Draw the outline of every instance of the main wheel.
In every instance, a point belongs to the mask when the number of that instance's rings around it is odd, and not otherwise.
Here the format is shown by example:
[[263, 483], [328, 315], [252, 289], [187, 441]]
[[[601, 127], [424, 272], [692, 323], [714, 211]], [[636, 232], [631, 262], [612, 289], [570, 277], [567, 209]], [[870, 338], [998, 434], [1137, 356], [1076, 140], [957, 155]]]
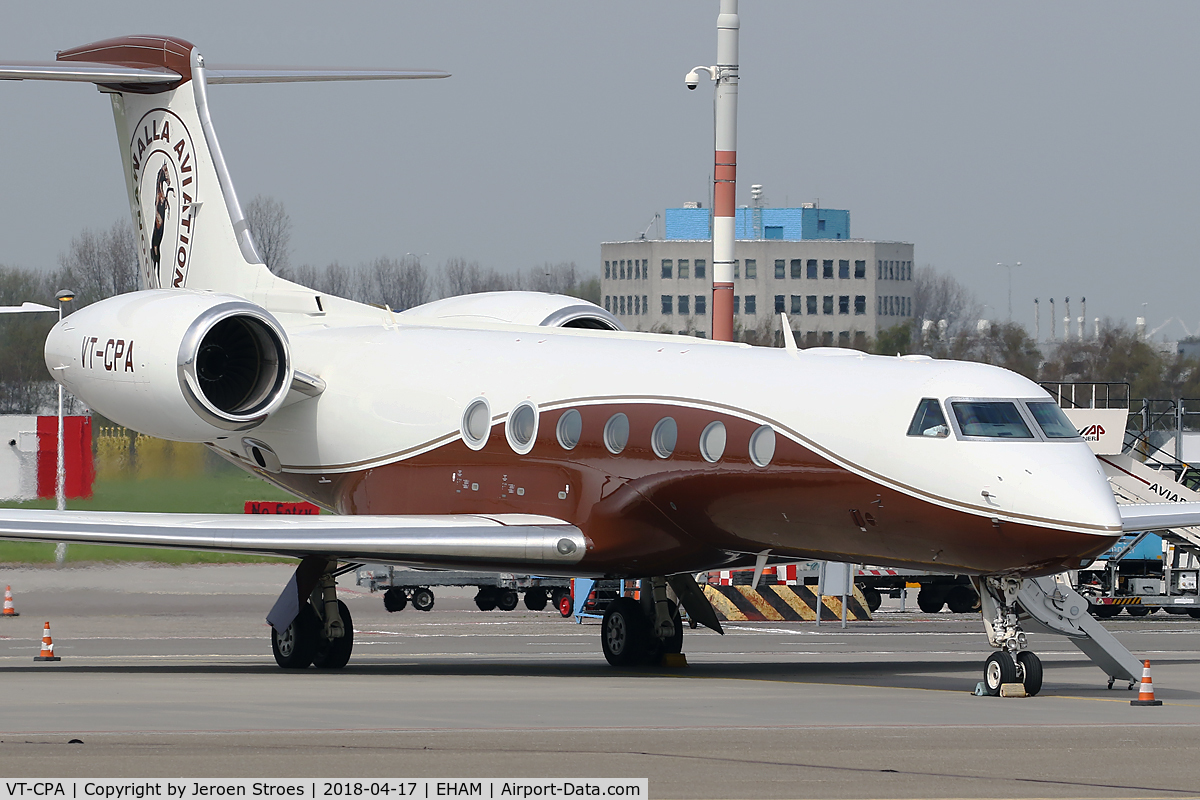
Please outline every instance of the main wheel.
[[648, 625], [639, 602], [631, 598], [622, 597], [614, 600], [609, 604], [604, 614], [601, 625], [602, 639], [602, 648], [606, 659], [611, 666], [624, 667], [636, 665], [642, 661], [648, 648]]
[[497, 605], [500, 610], [505, 611], [512, 611], [517, 607], [519, 600], [517, 592], [511, 589], [501, 589], [497, 596]]
[[932, 614], [940, 612], [945, 604], [945, 591], [938, 587], [928, 586], [921, 588], [918, 594], [917, 603], [920, 610], [926, 613]]
[[874, 612], [878, 610], [882, 602], [882, 597], [880, 592], [872, 586], [864, 586], [860, 589], [870, 612]]
[[1020, 651], [1015, 658], [1022, 668], [1023, 674], [1022, 682], [1027, 696], [1034, 696], [1039, 693], [1043, 683], [1043, 669], [1040, 659], [1035, 653], [1028, 651]]
[[383, 600], [385, 608], [388, 612], [398, 612], [402, 610], [406, 607], [408, 600], [404, 590], [398, 587], [391, 587], [384, 594]]
[[947, 605], [952, 613], [958, 614], [971, 613], [979, 610], [979, 597], [973, 589], [965, 585], [956, 585], [947, 592], [945, 599]]
[[306, 602], [301, 606], [300, 612], [290, 625], [281, 633], [272, 628], [272, 648], [274, 657], [278, 665], [285, 669], [306, 669], [312, 661], [318, 644], [319, 622], [311, 605]]
[[428, 611], [433, 608], [435, 600], [433, 592], [427, 588], [419, 588], [412, 593], [411, 600], [414, 609], [421, 611]]
[[1147, 606], [1135, 605], [1130, 605], [1125, 607], [1128, 614], [1134, 617], [1142, 617], [1148, 615], [1151, 609]]
[[991, 654], [985, 663], [984, 682], [987, 693], [992, 696], [999, 696], [1002, 684], [1017, 682], [1016, 663], [1012, 655], [1007, 651], [998, 651]]
[[482, 611], [490, 611], [496, 609], [496, 594], [494, 588], [490, 587], [481, 587], [474, 599], [476, 606]]
[[573, 603], [572, 598], [569, 592], [561, 592], [555, 596], [555, 606], [558, 610], [561, 616], [565, 618], [572, 616], [573, 608]]
[[353, 647], [353, 622], [348, 608], [344, 602], [338, 601], [337, 606], [339, 615], [343, 625], [344, 633], [342, 637], [331, 640], [326, 640], [318, 627], [317, 636], [317, 646], [312, 659], [313, 665], [320, 669], [339, 669], [344, 668], [350, 659]]
[[534, 588], [525, 591], [523, 599], [525, 607], [532, 611], [540, 611], [545, 609], [548, 603], [548, 598], [544, 589]]

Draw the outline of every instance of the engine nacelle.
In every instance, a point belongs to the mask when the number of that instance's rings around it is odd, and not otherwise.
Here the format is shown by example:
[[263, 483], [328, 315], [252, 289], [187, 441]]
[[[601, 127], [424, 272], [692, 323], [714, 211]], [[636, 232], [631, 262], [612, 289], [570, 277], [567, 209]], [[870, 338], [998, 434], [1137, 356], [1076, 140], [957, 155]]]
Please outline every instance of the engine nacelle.
[[506, 291], [479, 293], [449, 297], [409, 309], [397, 315], [398, 319], [417, 324], [446, 325], [481, 323], [496, 321], [522, 325], [578, 328], [621, 331], [625, 329], [618, 319], [603, 308], [585, 300], [568, 296], [541, 292]]
[[140, 291], [109, 298], [71, 314], [52, 329], [45, 343], [45, 360], [53, 376], [85, 404], [114, 422], [157, 437], [182, 441], [209, 441], [228, 432], [255, 428], [283, 403], [294, 378], [287, 336], [278, 321], [264, 309], [235, 296], [175, 289]]

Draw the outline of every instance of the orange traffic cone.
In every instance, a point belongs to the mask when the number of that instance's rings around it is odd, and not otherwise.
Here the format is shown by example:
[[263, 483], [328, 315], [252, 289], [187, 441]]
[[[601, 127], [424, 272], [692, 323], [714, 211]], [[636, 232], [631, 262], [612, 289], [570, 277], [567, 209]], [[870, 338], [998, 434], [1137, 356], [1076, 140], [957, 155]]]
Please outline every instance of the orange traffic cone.
[[53, 649], [53, 645], [50, 628], [50, 622], [45, 622], [40, 655], [34, 657], [34, 661], [58, 661], [62, 659], [54, 655]]
[[1138, 706], [1161, 706], [1162, 702], [1155, 699], [1149, 659], [1144, 662], [1143, 674], [1139, 691], [1139, 695], [1137, 699], [1131, 701], [1131, 705]]
[[6, 586], [2, 617], [14, 617], [19, 616], [19, 613], [15, 611], [11, 590], [11, 586]]

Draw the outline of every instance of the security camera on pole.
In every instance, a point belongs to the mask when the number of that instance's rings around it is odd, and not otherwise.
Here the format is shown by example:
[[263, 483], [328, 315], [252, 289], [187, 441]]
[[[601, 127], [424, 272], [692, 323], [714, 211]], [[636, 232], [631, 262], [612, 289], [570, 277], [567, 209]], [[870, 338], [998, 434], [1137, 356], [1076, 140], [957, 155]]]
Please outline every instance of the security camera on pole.
[[733, 341], [733, 317], [735, 218], [736, 130], [738, 79], [738, 43], [739, 31], [738, 0], [720, 0], [720, 12], [718, 17], [717, 66], [697, 66], [684, 77], [687, 87], [692, 91], [698, 85], [700, 72], [705, 72], [716, 84], [714, 105], [715, 143], [712, 241], [713, 245], [712, 266], [713, 293], [712, 310], [712, 336], [714, 340]]

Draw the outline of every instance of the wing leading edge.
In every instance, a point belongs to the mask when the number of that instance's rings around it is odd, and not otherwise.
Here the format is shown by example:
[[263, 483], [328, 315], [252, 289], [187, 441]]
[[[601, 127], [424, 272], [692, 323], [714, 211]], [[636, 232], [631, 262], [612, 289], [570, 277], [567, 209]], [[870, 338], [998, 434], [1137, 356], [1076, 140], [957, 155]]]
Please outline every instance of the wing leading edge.
[[1183, 502], [1179, 503], [1143, 503], [1119, 505], [1123, 531], [1128, 532], [1150, 531], [1200, 526], [1200, 502]]
[[579, 528], [552, 517], [514, 514], [502, 515], [390, 516], [175, 514], [0, 509], [0, 538], [22, 540], [203, 550], [297, 557], [319, 555], [329, 558], [427, 566], [472, 565], [482, 569], [505, 570], [524, 567], [551, 574], [556, 566], [569, 574], [587, 551], [587, 541]]

